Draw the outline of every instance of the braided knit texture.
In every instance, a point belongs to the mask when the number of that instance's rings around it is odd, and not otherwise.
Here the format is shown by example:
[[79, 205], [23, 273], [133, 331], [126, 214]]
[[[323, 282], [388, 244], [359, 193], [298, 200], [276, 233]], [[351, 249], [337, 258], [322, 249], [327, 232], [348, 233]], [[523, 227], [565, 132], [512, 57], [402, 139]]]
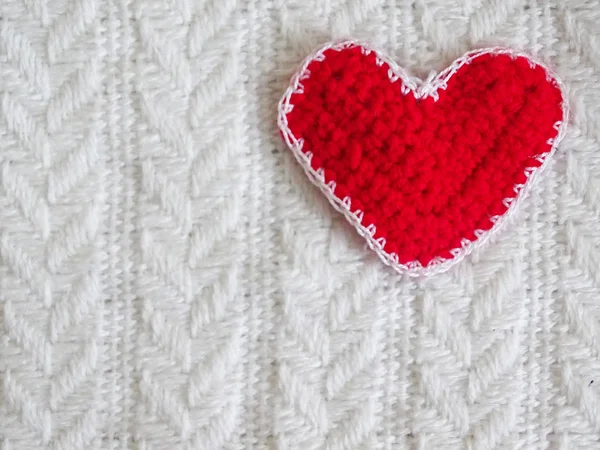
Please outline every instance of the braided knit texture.
[[[0, 450], [375, 449], [599, 449], [600, 445], [600, 126], [600, 0], [1, 0], [0, 5]], [[444, 273], [414, 278], [386, 266], [310, 181], [281, 137], [277, 121], [278, 104], [305, 57], [325, 43], [349, 38], [368, 43], [427, 84], [464, 54], [479, 48], [510, 48], [542, 63], [560, 78], [572, 113], [562, 141], [502, 229]], [[510, 85], [531, 75], [548, 94], [522, 107], [536, 109], [529, 124], [513, 123], [515, 135], [529, 132], [551, 140], [561, 133], [546, 105], [559, 102], [556, 89], [528, 65], [518, 64], [508, 71], [522, 76], [501, 77], [501, 67], [486, 75]], [[468, 143], [494, 138], [502, 124], [488, 115], [488, 109], [468, 102], [461, 107], [486, 121], [486, 130], [463, 126]], [[438, 243], [398, 252], [400, 262], [420, 261], [422, 265], [450, 249]], [[363, 165], [363, 156], [352, 146], [341, 146], [352, 155], [340, 173], [351, 182], [350, 165]], [[521, 169], [532, 166], [539, 152], [521, 143]], [[448, 158], [441, 168], [466, 170], [459, 158]], [[431, 211], [450, 206], [432, 196]], [[415, 115], [439, 114], [411, 104]], [[441, 234], [450, 232], [442, 223], [429, 225]], [[472, 229], [491, 229], [490, 223], [474, 223]], [[387, 107], [378, 116], [396, 121]], [[501, 161], [494, 169], [517, 167]], [[338, 121], [347, 111], [329, 113]], [[482, 147], [465, 145], [464, 152]]]

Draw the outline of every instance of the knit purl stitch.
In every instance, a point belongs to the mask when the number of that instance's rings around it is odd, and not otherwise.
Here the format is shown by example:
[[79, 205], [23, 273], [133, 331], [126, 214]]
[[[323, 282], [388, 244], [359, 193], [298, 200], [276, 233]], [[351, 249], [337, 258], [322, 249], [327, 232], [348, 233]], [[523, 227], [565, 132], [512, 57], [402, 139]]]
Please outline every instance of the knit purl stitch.
[[557, 142], [566, 113], [560, 83], [544, 66], [535, 63], [525, 56], [498, 49], [476, 52], [456, 61], [449, 70], [427, 83], [413, 79], [375, 52], [359, 44], [343, 43], [317, 52], [297, 75], [280, 108], [280, 124], [283, 134], [301, 162], [338, 208], [351, 215], [360, 231], [378, 248], [383, 259], [397, 268], [427, 268], [462, 255], [464, 249], [493, 230], [528, 183], [528, 178], [541, 167]]

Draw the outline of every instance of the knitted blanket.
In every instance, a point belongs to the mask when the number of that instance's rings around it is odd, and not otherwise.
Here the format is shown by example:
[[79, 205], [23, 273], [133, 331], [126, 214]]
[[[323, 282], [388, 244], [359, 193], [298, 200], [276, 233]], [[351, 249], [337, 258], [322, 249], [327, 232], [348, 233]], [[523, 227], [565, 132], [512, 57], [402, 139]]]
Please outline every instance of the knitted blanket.
[[[4, 0], [0, 2], [0, 447], [4, 450], [53, 449], [600, 449], [600, 87], [600, 0]], [[307, 179], [279, 134], [276, 106], [300, 62], [323, 42], [346, 36], [371, 43], [420, 78], [443, 69], [466, 51], [500, 44], [544, 61], [564, 81], [572, 113], [566, 136], [545, 171], [503, 230], [447, 272], [418, 278], [402, 275], [385, 265]]]

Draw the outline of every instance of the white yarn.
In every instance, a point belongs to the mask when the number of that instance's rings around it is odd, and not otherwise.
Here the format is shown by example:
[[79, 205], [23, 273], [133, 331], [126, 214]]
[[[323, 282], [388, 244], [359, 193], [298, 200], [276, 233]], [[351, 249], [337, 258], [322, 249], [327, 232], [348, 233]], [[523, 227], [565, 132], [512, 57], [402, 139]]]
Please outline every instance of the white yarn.
[[[412, 0], [171, 0], [5, 0], [0, 3], [0, 449], [500, 449], [600, 449], [600, 307], [600, 167], [597, 105], [600, 101], [599, 1], [517, 0], [506, 1]], [[525, 52], [547, 62], [566, 85], [573, 113], [568, 132], [545, 171], [504, 230], [447, 272], [424, 280], [401, 276], [381, 262], [306, 178], [279, 135], [276, 122], [277, 104], [298, 64], [319, 44], [346, 36], [368, 41], [417, 75], [440, 70], [467, 50], [497, 45]]]

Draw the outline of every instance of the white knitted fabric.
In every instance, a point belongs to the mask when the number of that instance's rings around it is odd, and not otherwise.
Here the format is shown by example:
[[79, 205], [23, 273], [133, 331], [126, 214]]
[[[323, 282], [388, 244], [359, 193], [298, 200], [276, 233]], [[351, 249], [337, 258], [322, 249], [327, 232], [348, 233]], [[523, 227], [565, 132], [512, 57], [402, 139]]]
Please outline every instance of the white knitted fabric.
[[[600, 309], [600, 0], [0, 0], [0, 446], [1, 450], [53, 449], [600, 449]], [[555, 158], [506, 229], [449, 272], [426, 279], [403, 278], [379, 260], [303, 174], [276, 130], [276, 105], [298, 63], [319, 44], [338, 37], [354, 37], [373, 44], [422, 77], [440, 69], [467, 50], [490, 45], [510, 46], [546, 61], [566, 83], [573, 117]]]

